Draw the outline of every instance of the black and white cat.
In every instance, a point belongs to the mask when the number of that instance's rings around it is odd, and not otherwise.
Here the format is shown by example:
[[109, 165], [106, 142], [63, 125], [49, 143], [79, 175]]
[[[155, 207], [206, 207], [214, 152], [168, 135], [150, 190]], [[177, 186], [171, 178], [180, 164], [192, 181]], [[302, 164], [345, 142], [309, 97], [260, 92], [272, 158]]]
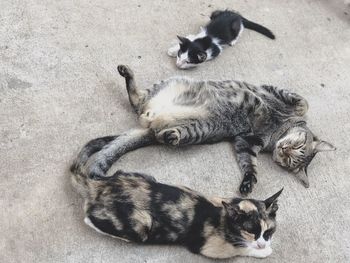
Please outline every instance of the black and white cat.
[[205, 27], [201, 27], [200, 32], [196, 35], [189, 35], [186, 37], [179, 37], [180, 43], [172, 47], [168, 51], [168, 55], [172, 57], [177, 57], [176, 66], [182, 69], [185, 69], [197, 66], [199, 64], [217, 57], [221, 52], [224, 46], [228, 45], [232, 46], [236, 43], [244, 28], [251, 29], [264, 35], [271, 39], [275, 39], [274, 34], [268, 29], [258, 24], [248, 20], [237, 13], [229, 10], [222, 11], [218, 10], [213, 12], [210, 17], [211, 21]]

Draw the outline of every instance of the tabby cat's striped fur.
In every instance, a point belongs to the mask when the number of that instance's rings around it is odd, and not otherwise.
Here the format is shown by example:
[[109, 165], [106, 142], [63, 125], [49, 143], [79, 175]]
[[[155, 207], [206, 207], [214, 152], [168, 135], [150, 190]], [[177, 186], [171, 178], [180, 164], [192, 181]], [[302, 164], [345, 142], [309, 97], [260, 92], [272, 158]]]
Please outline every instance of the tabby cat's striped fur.
[[122, 155], [131, 150], [151, 144], [162, 143], [177, 146], [216, 142], [226, 140], [232, 142], [236, 151], [238, 163], [244, 177], [240, 187], [240, 193], [245, 194], [250, 193], [257, 180], [257, 156], [260, 151], [273, 152], [273, 159], [282, 166], [298, 174], [305, 186], [309, 185], [306, 173], [306, 168], [317, 152], [335, 149], [331, 144], [318, 140], [308, 128], [303, 117], [308, 109], [308, 103], [304, 98], [297, 94], [271, 86], [255, 86], [242, 82], [232, 80], [220, 81], [201, 81], [177, 77], [166, 80], [154, 85], [152, 89], [140, 89], [136, 84], [133, 72], [126, 66], [118, 66], [119, 73], [125, 78], [130, 102], [138, 115], [143, 129], [133, 130], [117, 136], [113, 136], [91, 141], [81, 151], [73, 166], [77, 169], [84, 169], [84, 172], [95, 178], [104, 177], [111, 165]]

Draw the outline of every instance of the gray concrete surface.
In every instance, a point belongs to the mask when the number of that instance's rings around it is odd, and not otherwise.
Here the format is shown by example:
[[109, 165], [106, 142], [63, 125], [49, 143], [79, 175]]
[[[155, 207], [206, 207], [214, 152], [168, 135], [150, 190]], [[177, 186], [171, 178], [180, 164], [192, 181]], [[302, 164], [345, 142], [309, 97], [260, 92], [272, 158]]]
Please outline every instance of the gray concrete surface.
[[[318, 155], [309, 169], [311, 187], [306, 189], [292, 176], [275, 165], [268, 155], [259, 159], [259, 180], [252, 197], [263, 199], [284, 185], [285, 191], [281, 197], [278, 215], [279, 227], [273, 241], [274, 252], [269, 259], [237, 258], [226, 262], [350, 262], [349, 142], [350, 78], [350, 8], [341, 1], [284, 0], [206, 1], [133, 1], [104, 0], [100, 1], [5, 0], [0, 2], [0, 192], [1, 215], [0, 224], [0, 262], [209, 262], [210, 260], [192, 254], [183, 248], [174, 246], [143, 246], [124, 243], [98, 234], [83, 223], [82, 201], [70, 186], [68, 168], [70, 162], [81, 146], [90, 139], [99, 136], [119, 133], [139, 125], [128, 101], [123, 81], [117, 74], [116, 66], [120, 63], [127, 63], [135, 70], [140, 84], [146, 87], [158, 80], [178, 74], [200, 78], [227, 79], [239, 79], [258, 84], [269, 83], [298, 92], [309, 100], [310, 108], [308, 115], [310, 126], [320, 137], [333, 143], [338, 147], [337, 151]], [[235, 196], [241, 179], [231, 147], [227, 142], [214, 145], [200, 146], [177, 150], [159, 146], [141, 149], [124, 156], [115, 166], [125, 170], [146, 172], [167, 183], [183, 184], [210, 195]], [[173, 61], [165, 52], [176, 35], [197, 32], [199, 26], [208, 21], [208, 15], [216, 8], [234, 8], [249, 18], [270, 27], [277, 34], [277, 41], [272, 41], [254, 32], [245, 31], [237, 45], [224, 51], [221, 57], [194, 70], [185, 72], [176, 69]]]

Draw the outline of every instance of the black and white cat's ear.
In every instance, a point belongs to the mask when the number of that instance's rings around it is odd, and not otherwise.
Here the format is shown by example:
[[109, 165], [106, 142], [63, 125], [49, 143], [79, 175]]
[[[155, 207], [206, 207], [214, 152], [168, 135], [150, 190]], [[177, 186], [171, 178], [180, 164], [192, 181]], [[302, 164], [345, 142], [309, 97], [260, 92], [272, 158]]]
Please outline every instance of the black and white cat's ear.
[[335, 147], [331, 144], [325, 141], [321, 141], [317, 140], [313, 142], [313, 146], [314, 152], [332, 151], [336, 150], [336, 147]]
[[222, 204], [224, 208], [230, 217], [234, 217], [239, 214], [239, 207], [236, 205], [231, 204], [227, 203], [224, 201], [222, 201]]
[[265, 200], [264, 202], [266, 209], [267, 213], [270, 214], [274, 213], [278, 210], [278, 206], [277, 201], [278, 198], [282, 192], [284, 188], [282, 188], [282, 189], [270, 197]]
[[215, 12], [214, 10], [210, 16], [210, 20], [212, 20], [219, 16], [222, 12], [221, 10], [216, 10]]
[[177, 37], [182, 45], [183, 44], [184, 44], [189, 42], [190, 40], [184, 37], [183, 37], [177, 35]]
[[197, 58], [199, 62], [204, 62], [206, 60], [207, 56], [206, 52], [200, 52], [197, 54]]

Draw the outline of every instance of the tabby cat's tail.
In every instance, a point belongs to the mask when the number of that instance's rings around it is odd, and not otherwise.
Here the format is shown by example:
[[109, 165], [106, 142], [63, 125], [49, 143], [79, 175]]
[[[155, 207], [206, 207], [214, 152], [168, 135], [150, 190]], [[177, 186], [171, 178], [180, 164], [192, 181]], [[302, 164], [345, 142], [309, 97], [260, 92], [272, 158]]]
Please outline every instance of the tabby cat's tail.
[[103, 179], [106, 175], [107, 172], [114, 162], [118, 160], [121, 156], [130, 151], [153, 144], [156, 144], [155, 136], [153, 131], [149, 129], [135, 129], [119, 135], [117, 136], [110, 136], [94, 139], [89, 142], [83, 147], [74, 161], [70, 169], [73, 175], [73, 182], [75, 186], [80, 186], [82, 187], [87, 186], [87, 180], [91, 179], [96, 180]]
[[253, 30], [257, 32], [262, 34], [271, 39], [275, 39], [275, 35], [267, 28], [261, 25], [251, 21], [243, 17], [242, 18], [243, 26], [248, 29]]

